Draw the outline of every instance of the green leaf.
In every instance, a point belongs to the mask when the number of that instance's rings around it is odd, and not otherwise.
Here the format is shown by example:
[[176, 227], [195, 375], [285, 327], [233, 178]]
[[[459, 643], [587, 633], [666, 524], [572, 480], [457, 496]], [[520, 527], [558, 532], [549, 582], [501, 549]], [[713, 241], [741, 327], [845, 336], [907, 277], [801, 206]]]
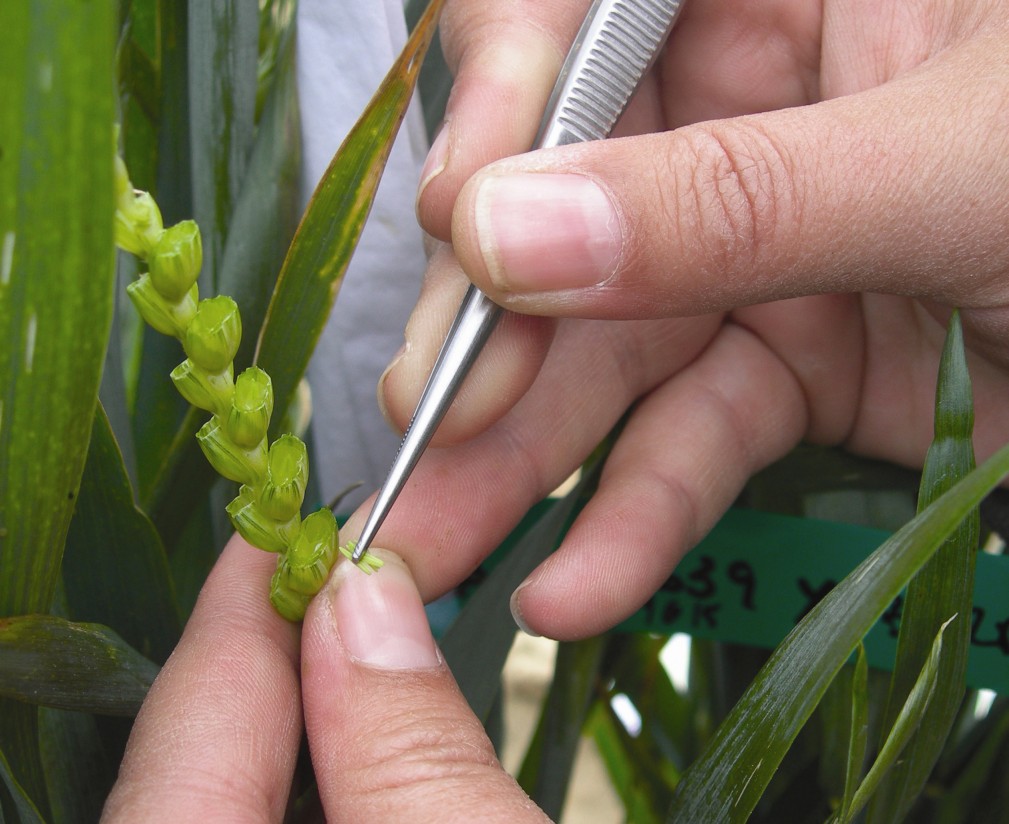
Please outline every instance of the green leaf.
[[90, 714], [43, 708], [39, 711], [39, 736], [54, 822], [98, 822], [106, 798], [115, 780], [118, 764], [110, 759], [101, 738], [96, 717]]
[[[976, 509], [962, 522], [909, 584], [902, 612], [895, 666], [883, 727], [884, 735], [894, 722], [930, 652], [938, 627], [945, 626], [952, 614], [971, 615], [980, 519]], [[870, 807], [869, 821], [884, 824], [902, 819], [922, 790], [942, 750], [963, 699], [971, 633], [971, 621], [961, 619], [946, 634], [945, 651], [940, 666], [937, 692], [907, 754], [886, 777]], [[935, 436], [926, 458], [919, 496], [920, 511], [976, 466], [971, 438], [974, 420], [971, 389], [959, 312], [952, 313], [940, 365], [936, 394]]]
[[619, 636], [619, 642], [610, 645], [600, 676], [609, 698], [621, 693], [628, 698], [641, 716], [641, 729], [627, 745], [637, 763], [636, 770], [641, 777], [654, 782], [653, 796], [666, 798], [658, 809], [664, 810], [680, 777], [680, 772], [696, 755], [700, 748], [699, 741], [710, 724], [705, 708], [693, 700], [695, 684], [706, 680], [697, 661], [690, 664], [688, 695], [681, 695], [673, 686], [660, 655], [669, 638], [636, 633]]
[[440, 647], [474, 713], [485, 722], [500, 688], [500, 680], [493, 676], [501, 672], [515, 636], [516, 627], [510, 613], [510, 598], [515, 589], [556, 546], [559, 538], [584, 501], [584, 492], [596, 482], [597, 471], [587, 473], [575, 488], [549, 509], [517, 542], [502, 562], [495, 568], [467, 602], [443, 636]]
[[629, 737], [615, 717], [611, 708], [601, 701], [597, 701], [592, 706], [586, 725], [587, 730], [594, 740], [614, 787], [626, 811], [625, 820], [637, 824], [657, 824], [663, 819], [655, 812], [659, 805], [641, 776], [640, 764], [629, 746]]
[[845, 823], [858, 814], [872, 796], [884, 775], [898, 763], [898, 759], [922, 723], [938, 683], [944, 631], [955, 616], [941, 626], [935, 638], [929, 655], [872, 766], [851, 800], [848, 818], [842, 819]]
[[[193, 217], [191, 162], [187, 3], [158, 0], [132, 0], [133, 19], [144, 18], [143, 28], [152, 28], [151, 39], [156, 36], [156, 47], [151, 49], [158, 71], [156, 119], [149, 124], [141, 116], [131, 117], [134, 108], [126, 105], [123, 134], [125, 158], [134, 183], [141, 188], [150, 190], [156, 199], [166, 225]], [[167, 375], [184, 357], [178, 342], [160, 335], [142, 324], [136, 327], [138, 340], [129, 359], [127, 382], [136, 401], [133, 407], [133, 437], [138, 481], [137, 496], [145, 507], [187, 406], [167, 379]], [[124, 77], [123, 81], [128, 91], [133, 81]], [[126, 311], [135, 314], [134, 307], [126, 302]], [[120, 301], [126, 297], [121, 286]]]
[[21, 701], [55, 708], [102, 714], [129, 716], [135, 715], [158, 671], [157, 665], [140, 655], [111, 630], [101, 625], [71, 622], [50, 615], [26, 615], [0, 620], [0, 695]]
[[[104, 408], [123, 457], [123, 461], [132, 486], [137, 484], [136, 462], [129, 408], [128, 391], [125, 381], [126, 372], [123, 356], [122, 334], [129, 334], [123, 328], [123, 324], [132, 324], [137, 317], [133, 309], [126, 315], [124, 308], [115, 301], [111, 335], [106, 355], [99, 392], [99, 404]], [[117, 289], [125, 289], [126, 282], [119, 267], [129, 256], [117, 254]]]
[[704, 754], [684, 775], [671, 808], [670, 820], [742, 822], [748, 817], [787, 750], [833, 678], [860, 639], [931, 554], [1009, 470], [1009, 449], [1006, 445], [885, 542], [812, 609], [781, 644], [722, 725]]
[[[9, 798], [14, 811], [17, 815], [21, 824], [44, 824], [44, 820], [38, 809], [20, 785], [15, 777], [5, 754], [0, 749], [0, 778]], [[7, 804], [0, 804], [0, 821], [2, 821], [4, 812], [7, 808]], [[0, 793], [0, 800], [2, 800], [2, 793]]]
[[154, 661], [164, 662], [177, 642], [181, 631], [168, 564], [160, 538], [149, 519], [135, 506], [132, 492], [119, 450], [103, 410], [98, 407], [76, 510], [69, 532], [63, 566], [64, 586], [71, 616], [77, 620], [104, 624], [115, 630], [132, 646]]
[[288, 252], [258, 342], [255, 363], [269, 373], [273, 380], [276, 400], [275, 434], [326, 322], [344, 274], [361, 233], [396, 134], [408, 106], [423, 57], [432, 36], [443, 0], [433, 0], [371, 102], [342, 144], [315, 191]]
[[562, 811], [575, 758], [606, 643], [605, 635], [572, 643], [563, 643], [558, 646], [553, 679], [531, 743], [517, 778], [520, 785], [551, 820], [559, 820]]
[[869, 715], [868, 686], [868, 669], [864, 645], [859, 642], [851, 687], [851, 709], [849, 749], [843, 796], [837, 819], [842, 824], [849, 821], [854, 813], [852, 804], [861, 775], [867, 747]]
[[[99, 2], [66, 3], [41, 0], [5, 6], [3, 47], [0, 51], [0, 271], [0, 616], [48, 610], [58, 580], [61, 556], [83, 466], [111, 318], [114, 271], [112, 250], [114, 77], [112, 63], [116, 29], [115, 4]], [[34, 710], [0, 702], [0, 742], [22, 786], [45, 813], [44, 789], [39, 762]]]
[[0, 545], [0, 616], [48, 609], [56, 584], [63, 544], [84, 462], [112, 311], [112, 205], [113, 111], [111, 59], [115, 22], [111, 4], [37, 2], [30, 13], [17, 3], [5, 20], [7, 44], [0, 65], [2, 104], [0, 111], [0, 325]]
[[189, 55], [190, 137], [192, 157], [193, 216], [201, 228], [204, 252], [204, 267], [200, 279], [200, 293], [205, 296], [218, 295], [218, 276], [233, 212], [238, 198], [253, 142], [258, 69], [259, 16], [257, 0], [189, 0]]
[[[140, 490], [142, 508], [148, 513], [169, 552], [174, 553], [178, 541], [197, 505], [206, 498], [207, 491], [217, 479], [216, 474], [205, 458], [196, 441], [196, 434], [209, 418], [203, 410], [189, 406], [179, 423], [175, 419], [165, 431], [174, 433], [164, 444], [164, 448], [158, 458], [158, 468], [147, 489], [147, 494]], [[181, 400], [169, 378], [170, 368], [162, 373], [165, 386], [171, 388], [176, 400]]]
[[1009, 746], [1009, 711], [1004, 705], [1002, 711], [990, 713], [983, 723], [976, 745], [963, 765], [946, 785], [946, 790], [935, 804], [934, 824], [961, 824], [972, 819], [976, 810], [991, 805], [991, 794], [990, 789], [1004, 784], [1005, 765]]
[[256, 341], [254, 331], [261, 328], [278, 275], [297, 227], [298, 191], [301, 157], [300, 129], [295, 81], [294, 36], [293, 27], [285, 33], [277, 47], [276, 76], [265, 103], [248, 166], [235, 207], [220, 269], [219, 291], [234, 298], [240, 307], [245, 334], [235, 362], [236, 375], [252, 362]]

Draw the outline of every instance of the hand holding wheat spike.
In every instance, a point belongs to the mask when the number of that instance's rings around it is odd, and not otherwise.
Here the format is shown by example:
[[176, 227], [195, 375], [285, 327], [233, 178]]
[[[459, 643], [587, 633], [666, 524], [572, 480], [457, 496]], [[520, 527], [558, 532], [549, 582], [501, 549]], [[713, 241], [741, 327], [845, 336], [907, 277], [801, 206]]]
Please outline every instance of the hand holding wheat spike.
[[[127, 293], [143, 319], [156, 330], [179, 339], [187, 357], [170, 375], [179, 393], [191, 404], [213, 415], [196, 435], [204, 455], [219, 474], [241, 485], [238, 496], [225, 507], [236, 530], [253, 546], [278, 554], [278, 564], [271, 582], [270, 599], [276, 610], [290, 621], [302, 620], [311, 597], [320, 590], [340, 552], [349, 558], [354, 545], [339, 547], [337, 522], [328, 507], [300, 518], [308, 475], [307, 447], [297, 436], [285, 434], [268, 446], [267, 433], [273, 409], [273, 390], [269, 374], [253, 365], [235, 378], [233, 361], [241, 340], [241, 317], [236, 303], [228, 295], [199, 299], [197, 280], [203, 257], [200, 232], [195, 222], [187, 219], [165, 229], [157, 204], [149, 193], [134, 190], [123, 159], [116, 157], [115, 244], [140, 258], [149, 269], [127, 287]], [[381, 560], [367, 553], [358, 566], [368, 574], [382, 566]]]

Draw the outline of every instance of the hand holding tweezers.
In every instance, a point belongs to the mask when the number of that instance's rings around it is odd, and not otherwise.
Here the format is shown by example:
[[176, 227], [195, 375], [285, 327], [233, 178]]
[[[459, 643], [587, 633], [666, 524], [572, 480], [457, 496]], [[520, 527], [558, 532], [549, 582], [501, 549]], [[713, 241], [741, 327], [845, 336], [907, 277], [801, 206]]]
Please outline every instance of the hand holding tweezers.
[[[682, 5], [682, 0], [594, 0], [563, 65], [532, 149], [538, 149], [606, 138], [663, 46]], [[462, 383], [504, 310], [471, 284], [439, 354], [394, 462], [359, 536], [352, 557], [356, 564], [363, 556], [456, 395]]]

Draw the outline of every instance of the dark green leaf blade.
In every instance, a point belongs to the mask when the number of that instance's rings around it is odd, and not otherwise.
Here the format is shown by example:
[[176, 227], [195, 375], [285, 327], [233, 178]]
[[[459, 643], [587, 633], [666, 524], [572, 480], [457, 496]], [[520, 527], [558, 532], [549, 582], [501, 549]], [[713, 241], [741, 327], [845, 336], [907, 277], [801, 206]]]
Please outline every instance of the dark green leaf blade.
[[[48, 610], [58, 581], [61, 556], [83, 465], [111, 319], [113, 284], [112, 225], [112, 184], [116, 10], [112, 3], [8, 3], [4, 16], [4, 45], [0, 52], [0, 272], [0, 616]], [[20, 784], [43, 813], [48, 812], [38, 750], [36, 711], [0, 701], [0, 743]]]
[[517, 630], [510, 613], [510, 598], [515, 589], [552, 550], [584, 500], [583, 495], [596, 481], [596, 472], [588, 472], [573, 490], [544, 513], [479, 587], [460, 612], [441, 640], [441, 649], [464, 695], [477, 716], [485, 722], [499, 691], [500, 682], [494, 675], [502, 671]]
[[132, 492], [119, 450], [103, 410], [98, 407], [76, 510], [69, 532], [64, 559], [64, 586], [70, 613], [75, 620], [104, 624], [113, 629], [142, 654], [158, 662], [166, 660], [179, 638], [181, 625], [176, 608], [168, 564], [160, 538], [149, 519], [135, 506]]
[[[73, 508], [85, 456], [111, 318], [113, 281], [112, 220], [113, 97], [111, 60], [115, 19], [110, 5], [37, 3], [22, 22], [15, 13], [9, 42], [25, 43], [25, 55], [7, 54], [2, 63], [4, 102], [0, 123], [0, 241], [3, 250], [0, 275], [0, 403], [0, 616], [48, 609], [55, 589], [64, 539]], [[5, 95], [11, 79], [23, 83], [26, 94]], [[21, 141], [10, 139], [14, 130], [25, 135]]]
[[[936, 633], [954, 615], [971, 616], [975, 567], [980, 526], [979, 512], [975, 510], [962, 522], [909, 584], [901, 618], [896, 661], [882, 732], [886, 736], [910, 692], [925, 661], [929, 658]], [[963, 699], [971, 632], [970, 620], [957, 620], [946, 633], [937, 690], [905, 756], [884, 779], [870, 807], [868, 821], [884, 823], [901, 820], [920, 793], [944, 745]], [[940, 365], [936, 394], [935, 436], [926, 458], [919, 496], [919, 510], [928, 505], [975, 466], [972, 438], [974, 416], [971, 389], [959, 312], [952, 313]]]
[[[193, 217], [192, 178], [191, 170], [188, 41], [188, 3], [157, 0], [133, 0], [133, 14], [153, 17], [159, 80], [158, 84], [157, 121], [151, 124], [156, 133], [141, 140], [129, 107], [125, 110], [124, 137], [125, 158], [135, 184], [142, 188], [147, 187], [143, 179], [134, 174], [134, 164], [138, 165], [137, 173], [154, 166], [155, 185], [150, 190], [155, 197], [166, 225]], [[130, 394], [136, 401], [132, 408], [134, 441], [138, 480], [137, 496], [145, 507], [172, 442], [173, 435], [187, 407], [166, 376], [183, 357], [180, 345], [140, 323], [136, 328], [140, 342], [129, 359], [127, 385], [138, 389]], [[119, 296], [120, 304], [131, 314], [135, 312], [121, 285]]]
[[94, 822], [100, 819], [105, 800], [114, 782], [119, 762], [110, 757], [101, 737], [97, 718], [89, 714], [40, 707], [39, 714], [41, 748], [54, 822]]
[[977, 504], [1009, 471], [1009, 448], [1008, 444], [898, 531], [815, 606], [778, 648], [721, 727], [701, 758], [691, 766], [678, 787], [668, 820], [745, 822], [787, 750], [836, 673], [861, 638], [918, 569]]
[[232, 216], [246, 170], [253, 141], [258, 69], [259, 14], [257, 0], [189, 0], [189, 57], [190, 135], [192, 161], [193, 217], [201, 228], [204, 264], [199, 283], [201, 294], [207, 297], [218, 294], [218, 277]]
[[433, 0], [373, 99], [342, 144], [318, 186], [303, 217], [285, 261], [258, 341], [255, 362], [272, 376], [275, 395], [274, 430], [281, 421], [327, 319], [369, 211], [394, 138], [409, 103], [423, 57], [432, 37], [443, 0]]
[[[44, 820], [37, 808], [18, 783], [11, 769], [8, 761], [4, 753], [0, 750], [0, 779], [11, 803], [22, 824], [44, 824]], [[0, 820], [3, 816], [4, 804], [0, 804]], [[0, 800], [2, 800], [3, 791], [0, 791]]]
[[602, 701], [596, 701], [591, 708], [586, 727], [596, 744], [612, 783], [626, 811], [625, 820], [637, 824], [656, 824], [663, 819], [655, 810], [658, 806], [639, 770], [640, 764], [628, 743], [629, 736], [616, 719], [612, 710]]
[[929, 655], [904, 704], [901, 708], [886, 738], [874, 763], [851, 800], [849, 815], [853, 817], [858, 814], [872, 796], [883, 777], [900, 762], [898, 760], [912, 738], [921, 725], [937, 688], [943, 644], [943, 635], [948, 625], [955, 620], [956, 615], [941, 626], [935, 638]]
[[0, 619], [0, 695], [22, 701], [55, 708], [102, 714], [129, 716], [135, 715], [158, 671], [157, 665], [140, 655], [111, 630], [100, 625], [70, 622], [50, 615], [30, 615]]
[[570, 778], [606, 643], [605, 635], [571, 643], [561, 643], [558, 648], [553, 679], [533, 738], [517, 778], [520, 785], [552, 820], [559, 820], [566, 796]]
[[1003, 786], [1006, 760], [1009, 753], [1009, 711], [1004, 703], [1000, 710], [996, 706], [983, 723], [975, 746], [971, 748], [962, 766], [946, 785], [946, 792], [936, 801], [933, 821], [937, 824], [958, 824], [976, 819], [978, 810], [992, 805], [991, 788]]
[[869, 715], [868, 684], [868, 669], [864, 645], [859, 643], [851, 687], [851, 710], [849, 748], [843, 795], [837, 820], [842, 823], [847, 822], [851, 816], [852, 802], [859, 785], [867, 747]]
[[251, 364], [256, 342], [254, 331], [261, 328], [279, 272], [297, 227], [298, 217], [298, 189], [301, 158], [300, 128], [294, 55], [294, 32], [292, 27], [285, 31], [277, 48], [274, 79], [261, 116], [249, 162], [235, 206], [219, 272], [218, 291], [234, 298], [240, 309], [245, 333], [235, 361], [236, 373]]

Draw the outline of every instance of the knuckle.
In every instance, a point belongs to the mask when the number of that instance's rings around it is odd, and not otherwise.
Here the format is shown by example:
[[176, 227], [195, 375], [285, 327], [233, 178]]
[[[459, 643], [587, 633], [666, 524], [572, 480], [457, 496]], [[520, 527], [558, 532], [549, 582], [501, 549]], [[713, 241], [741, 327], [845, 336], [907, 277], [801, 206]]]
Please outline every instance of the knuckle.
[[[753, 277], [766, 251], [780, 240], [782, 233], [794, 225], [801, 210], [800, 196], [793, 180], [793, 162], [786, 150], [756, 123], [735, 121], [730, 125], [724, 122], [705, 124], [682, 131], [689, 162], [678, 172], [690, 194], [694, 208], [680, 211], [681, 236], [697, 238], [704, 246], [700, 251], [706, 258], [716, 262], [723, 274]], [[685, 219], [694, 224], [684, 226]]]

